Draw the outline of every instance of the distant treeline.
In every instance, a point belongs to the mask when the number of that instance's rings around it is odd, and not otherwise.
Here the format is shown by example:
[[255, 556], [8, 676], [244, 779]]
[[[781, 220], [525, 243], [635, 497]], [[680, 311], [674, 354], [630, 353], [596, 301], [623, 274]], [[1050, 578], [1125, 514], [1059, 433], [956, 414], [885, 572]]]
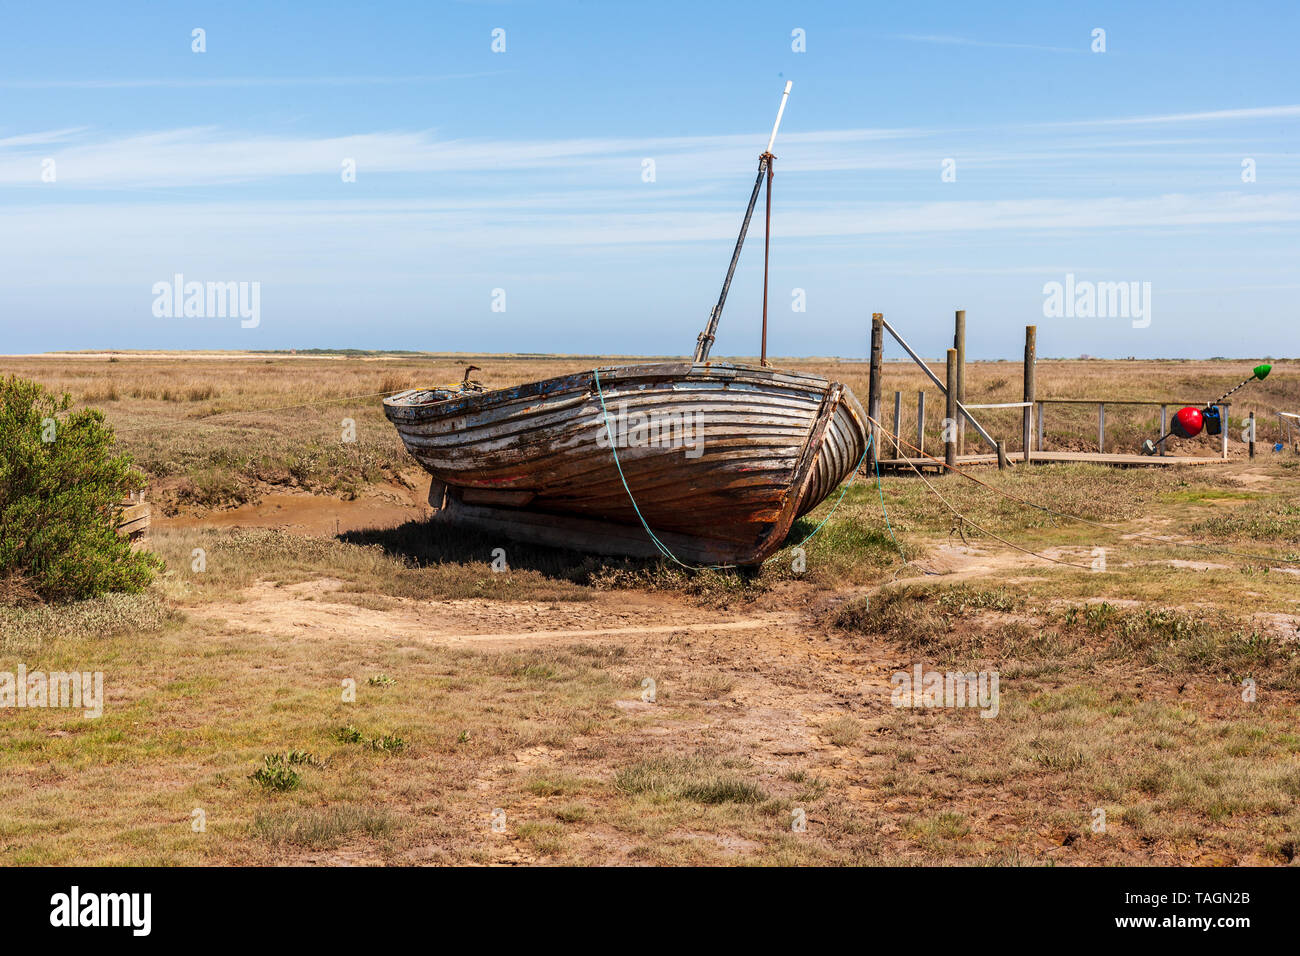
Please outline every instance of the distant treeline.
[[428, 353], [412, 350], [380, 350], [345, 348], [306, 348], [304, 349], [273, 349], [247, 350], [252, 354], [261, 354], [286, 355], [290, 354], [319, 355], [369, 356], [378, 355], [419, 356]]
[[574, 360], [623, 358], [644, 361], [680, 360], [681, 356], [636, 356], [552, 353], [453, 353], [414, 350], [357, 349], [353, 348], [300, 348], [296, 349], [273, 349], [247, 350], [249, 354], [287, 355], [354, 356], [387, 356], [420, 357], [463, 360], [490, 359], [554, 360]]

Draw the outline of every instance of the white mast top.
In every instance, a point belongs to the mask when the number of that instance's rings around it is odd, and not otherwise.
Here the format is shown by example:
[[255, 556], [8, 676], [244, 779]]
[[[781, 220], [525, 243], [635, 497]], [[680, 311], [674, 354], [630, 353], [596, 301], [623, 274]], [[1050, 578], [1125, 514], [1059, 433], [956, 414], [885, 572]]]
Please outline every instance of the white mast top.
[[765, 152], [771, 153], [782, 117], [789, 94], [792, 87], [792, 81], [787, 81], [769, 142]]

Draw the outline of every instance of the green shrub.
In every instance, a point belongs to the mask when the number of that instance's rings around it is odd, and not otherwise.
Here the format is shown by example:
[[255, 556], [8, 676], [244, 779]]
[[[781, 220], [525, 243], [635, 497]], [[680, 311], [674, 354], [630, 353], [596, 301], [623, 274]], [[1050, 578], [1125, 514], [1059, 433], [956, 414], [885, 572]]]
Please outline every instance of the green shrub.
[[47, 600], [83, 599], [110, 591], [139, 591], [148, 584], [158, 561], [145, 552], [133, 552], [129, 541], [117, 535], [114, 505], [143, 484], [144, 476], [133, 468], [129, 456], [112, 454], [113, 434], [98, 409], [70, 410], [71, 396], [56, 398], [39, 384], [11, 376], [0, 380], [0, 600], [35, 596]]
[[290, 765], [293, 761], [288, 760], [284, 754], [272, 754], [264, 757], [262, 766], [248, 777], [266, 790], [280, 792], [290, 791], [299, 787], [303, 777]]
[[342, 727], [335, 731], [335, 739], [342, 743], [360, 743], [364, 742], [364, 738], [361, 732], [353, 725], [350, 724], [345, 727]]
[[393, 734], [386, 734], [370, 740], [369, 745], [371, 749], [382, 752], [389, 753], [395, 753], [400, 752], [405, 749], [406, 741], [401, 736]]

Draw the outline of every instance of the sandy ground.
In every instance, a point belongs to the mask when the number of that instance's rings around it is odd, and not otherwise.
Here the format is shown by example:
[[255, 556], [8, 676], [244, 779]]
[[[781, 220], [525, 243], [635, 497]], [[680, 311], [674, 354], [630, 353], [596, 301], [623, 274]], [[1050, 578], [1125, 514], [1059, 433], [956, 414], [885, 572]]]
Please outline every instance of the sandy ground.
[[[206, 604], [186, 612], [234, 634], [245, 633], [274, 643], [353, 639], [400, 648], [433, 644], [501, 650], [576, 643], [620, 645], [651, 671], [689, 681], [689, 674], [722, 672], [731, 682], [729, 689], [690, 719], [648, 720], [636, 733], [650, 742], [701, 740], [748, 755], [759, 772], [779, 775], [799, 767], [836, 787], [836, 791], [882, 825], [878, 837], [902, 859], [923, 859], [897, 821], [928, 812], [926, 798], [887, 790], [878, 784], [896, 763], [887, 744], [898, 732], [898, 713], [890, 704], [890, 676], [913, 665], [913, 657], [877, 641], [840, 639], [813, 625], [807, 612], [773, 610], [765, 605], [785, 604], [791, 595], [775, 595], [741, 612], [708, 611], [671, 595], [618, 592], [583, 603], [399, 600], [396, 607], [374, 611], [337, 600], [340, 582], [326, 578], [283, 587], [260, 583], [245, 590], [237, 602]], [[1150, 848], [1127, 834], [1105, 845], [1075, 840], [1071, 829], [1041, 826], [1045, 808], [1068, 809], [1068, 801], [1045, 784], [1015, 798], [976, 791], [951, 802], [983, 836], [1028, 859], [1072, 865], [1134, 862], [1175, 865], [1261, 864], [1271, 862], [1261, 855], [1228, 855], [1192, 844]], [[905, 746], [915, 754], [909, 773], [942, 774], [950, 758], [977, 744], [981, 728], [951, 721], [922, 720], [909, 728]], [[572, 834], [608, 864], [631, 863], [634, 843], [610, 828], [588, 827]], [[544, 746], [521, 750], [505, 760], [520, 768], [554, 769], [582, 755], [589, 742], [578, 736], [565, 753]], [[819, 728], [829, 715], [840, 713], [860, 720], [865, 740], [879, 740], [882, 746], [836, 747]], [[1147, 692], [1179, 699], [1211, 711], [1223, 706], [1219, 687], [1187, 684], [1180, 688], [1153, 686]], [[492, 864], [515, 865], [539, 861], [516, 841], [503, 841], [492, 850]], [[364, 854], [305, 852], [294, 862], [351, 865], [381, 862]], [[723, 856], [752, 850], [726, 834], [681, 832], [673, 838], [714, 842]], [[469, 786], [488, 795], [499, 789], [500, 761], [482, 764]], [[413, 845], [405, 854], [411, 863], [437, 862], [443, 847]], [[652, 719], [658, 705], [636, 700], [617, 700], [614, 705]], [[956, 554], [958, 577], [981, 566], [975, 554]], [[1000, 567], [1016, 562], [999, 555], [993, 559]], [[824, 822], [814, 814], [808, 821], [814, 829]], [[528, 814], [527, 805], [514, 807], [515, 814]]]
[[336, 636], [441, 645], [478, 644], [533, 646], [543, 643], [567, 643], [590, 638], [659, 635], [669, 640], [696, 632], [713, 633], [793, 627], [800, 616], [791, 612], [768, 611], [740, 616], [706, 610], [658, 595], [622, 592], [601, 595], [593, 602], [543, 602], [466, 600], [432, 601], [404, 598], [390, 598], [397, 606], [379, 610], [365, 608], [334, 598], [344, 582], [325, 578], [288, 586], [259, 583], [242, 591], [239, 601], [206, 603], [186, 611], [193, 618], [218, 622], [267, 637], [297, 640], [327, 640]]
[[[832, 633], [820, 622], [828, 605], [868, 592], [827, 593], [794, 581], [778, 585], [755, 601], [725, 610], [707, 609], [673, 592], [606, 591], [585, 602], [454, 600], [385, 597], [382, 608], [358, 606], [339, 579], [322, 577], [295, 584], [254, 583], [232, 599], [188, 606], [186, 614], [226, 633], [276, 645], [348, 640], [397, 649], [436, 646], [506, 650], [577, 644], [620, 647], [648, 671], [689, 683], [693, 674], [725, 675], [729, 687], [687, 719], [655, 720], [655, 705], [631, 698], [614, 704], [647, 719], [635, 734], [660, 746], [701, 740], [748, 755], [760, 770], [777, 776], [797, 768], [828, 782], [881, 828], [874, 838], [895, 860], [926, 859], [899, 822], [934, 811], [924, 796], [880, 787], [879, 780], [896, 770], [897, 750], [909, 752], [909, 774], [942, 774], [952, 761], [978, 743], [980, 728], [967, 722], [919, 718], [900, 727], [898, 711], [890, 705], [891, 676], [912, 666], [915, 657], [880, 640]], [[1190, 842], [1152, 845], [1126, 832], [1107, 842], [1079, 840], [1072, 828], [1045, 824], [1043, 820], [1076, 810], [1044, 781], [1012, 796], [994, 784], [978, 786], [950, 802], [976, 832], [1004, 852], [1042, 863], [1211, 865], [1276, 863], [1261, 852], [1225, 852]], [[380, 487], [351, 502], [302, 494], [268, 494], [256, 503], [229, 510], [161, 519], [159, 526], [270, 527], [308, 535], [396, 525], [426, 515], [422, 485]], [[1041, 561], [1019, 552], [974, 548], [954, 538], [902, 571], [898, 577], [953, 582], [996, 573], [1009, 582]], [[1106, 678], [1155, 699], [1172, 698], [1211, 715], [1233, 709], [1222, 687], [1201, 680], [1171, 687], [1125, 671]], [[606, 826], [575, 828], [570, 836], [606, 863], [636, 863], [628, 837]], [[566, 754], [539, 746], [513, 754], [513, 765], [541, 770], [584, 759], [585, 739], [577, 737]], [[820, 728], [834, 713], [861, 722], [866, 746], [836, 747]], [[675, 833], [674, 838], [709, 842], [723, 855], [743, 857], [751, 850], [739, 837], [700, 832]], [[302, 852], [294, 862], [343, 865], [381, 862], [364, 852]], [[518, 841], [501, 841], [490, 861], [501, 866], [538, 861]], [[470, 788], [492, 794], [500, 786], [501, 764], [486, 763], [477, 769]], [[445, 851], [433, 843], [409, 848], [405, 855], [411, 863], [439, 862]], [[1073, 548], [1048, 550], [1058, 560], [1087, 564], [1088, 554]], [[1171, 561], [1174, 566], [1214, 572], [1217, 562]], [[448, 809], [450, 823], [472, 828], [476, 822]], [[1277, 627], [1293, 633], [1300, 619], [1284, 615]]]
[[233, 508], [215, 510], [184, 507], [174, 516], [153, 516], [151, 524], [160, 528], [269, 528], [310, 535], [333, 535], [351, 531], [394, 527], [410, 520], [422, 520], [428, 516], [427, 495], [428, 479], [416, 477], [408, 484], [391, 482], [368, 487], [358, 499], [347, 501], [332, 497], [297, 493], [274, 493], [261, 495], [256, 501]]

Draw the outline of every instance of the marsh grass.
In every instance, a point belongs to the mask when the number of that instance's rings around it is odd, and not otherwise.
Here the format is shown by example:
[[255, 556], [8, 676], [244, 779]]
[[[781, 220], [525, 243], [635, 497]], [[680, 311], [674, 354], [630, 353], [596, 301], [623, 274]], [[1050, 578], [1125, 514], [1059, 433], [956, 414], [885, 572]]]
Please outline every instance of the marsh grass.
[[1222, 610], [1186, 610], [1165, 607], [1121, 608], [1103, 601], [1066, 607], [1054, 616], [1062, 631], [1101, 640], [1100, 653], [1107, 658], [1157, 667], [1171, 673], [1208, 673], [1236, 681], [1268, 674], [1284, 687], [1300, 687], [1300, 670], [1295, 642], [1284, 641], [1258, 627], [1248, 619]]
[[317, 850], [336, 848], [345, 843], [359, 839], [380, 840], [388, 837], [398, 829], [398, 823], [393, 814], [383, 807], [346, 804], [323, 808], [293, 808], [288, 810], [259, 812], [250, 826], [250, 832], [255, 839], [274, 846], [290, 846]]
[[[1288, 863], [1300, 841], [1300, 750], [1289, 638], [1263, 628], [1257, 611], [1294, 615], [1294, 576], [1250, 563], [1204, 572], [1167, 564], [1189, 554], [1174, 547], [1120, 542], [949, 478], [940, 487], [965, 510], [1023, 544], [1113, 547], [1106, 575], [1033, 564], [961, 583], [897, 584], [838, 608], [835, 631], [809, 617], [795, 633], [693, 634], [689, 642], [628, 638], [520, 648], [444, 647], [341, 628], [326, 639], [272, 637], [185, 615], [192, 605], [238, 600], [249, 583], [339, 579], [358, 602], [419, 602], [443, 596], [537, 601], [582, 600], [599, 589], [632, 588], [738, 607], [788, 593], [818, 615], [840, 586], [879, 585], [901, 566], [883, 527], [875, 484], [862, 478], [808, 549], [808, 571], [795, 574], [787, 551], [757, 574], [677, 575], [658, 565], [511, 548], [509, 574], [490, 572], [490, 542], [470, 537], [430, 542], [425, 525], [331, 539], [269, 533], [156, 531], [153, 543], [168, 559], [168, 575], [142, 596], [1, 614], [4, 653], [52, 666], [105, 664], [108, 703], [100, 720], [49, 710], [8, 711], [6, 746], [0, 752], [0, 860], [7, 864], [294, 864], [330, 848], [373, 862], [738, 863]], [[251, 409], [459, 378], [463, 359], [342, 357], [19, 359], [55, 384], [117, 392], [105, 408], [126, 442], [162, 464], [160, 485], [205, 482], [198, 494], [213, 502], [274, 487], [358, 489], [406, 461], [376, 405], [342, 403], [274, 414]], [[1229, 470], [1110, 471], [1084, 467], [980, 471], [981, 477], [1024, 496], [1132, 529], [1247, 546], [1259, 532], [1287, 536], [1297, 474], [1281, 463], [1243, 493]], [[1000, 716], [858, 708], [872, 666], [900, 648], [919, 655], [995, 661], [1004, 678]], [[1040, 363], [1040, 393], [1129, 397], [1234, 384], [1232, 363]], [[885, 477], [883, 491], [896, 534], [912, 556], [951, 541], [952, 516], [913, 478]], [[292, 743], [329, 766], [285, 762], [302, 779], [293, 791], [266, 791], [246, 778], [271, 749]], [[593, 359], [496, 361], [479, 376], [494, 386], [592, 366]], [[653, 712], [619, 709], [645, 676], [677, 668], [679, 693]], [[1017, 376], [991, 362], [968, 369], [969, 386], [992, 401], [1017, 399]], [[865, 394], [865, 365], [794, 363], [828, 373]], [[361, 453], [328, 454], [343, 416], [356, 418]], [[807, 752], [775, 752], [770, 728], [807, 740]], [[486, 811], [507, 807], [509, 833], [489, 834]], [[339, 702], [340, 674], [358, 678], [357, 701]], [[1241, 702], [1239, 676], [1259, 680], [1259, 702]], [[210, 808], [207, 836], [190, 831], [192, 808]], [[809, 832], [790, 833], [790, 808], [808, 809]], [[1088, 814], [1105, 807], [1111, 832], [1091, 834]], [[845, 730], [840, 748], [818, 745], [825, 728]], [[208, 549], [207, 572], [191, 571], [192, 548]], [[862, 725], [839, 727], [849, 700]], [[364, 678], [382, 673], [398, 682], [374, 687]], [[400, 736], [401, 750], [368, 744]], [[825, 504], [795, 530], [822, 520]]]
[[123, 633], [138, 634], [144, 637], [178, 621], [180, 616], [166, 602], [159, 588], [136, 594], [111, 593], [87, 600], [57, 604], [0, 605], [0, 654], [28, 655], [51, 643], [92, 641]]
[[619, 770], [613, 784], [618, 791], [628, 794], [643, 796], [655, 801], [684, 801], [705, 804], [722, 804], [727, 803], [758, 804], [767, 799], [767, 794], [756, 784], [724, 769], [718, 761], [695, 757], [661, 757], [636, 763]]
[[821, 731], [834, 746], [841, 747], [848, 747], [860, 739], [864, 731], [862, 723], [858, 720], [848, 715], [841, 715], [822, 724]]
[[[1195, 533], [1208, 535], [1218, 539], [1264, 541], [1285, 544], [1300, 544], [1300, 505], [1285, 499], [1275, 499], [1270, 501], [1255, 503], [1228, 514], [1218, 514], [1194, 523], [1190, 530]], [[1292, 557], [1300, 556], [1300, 552], [1293, 549], [1290, 553]]]
[[1105, 602], [1035, 604], [1029, 593], [1003, 587], [985, 588], [970, 585], [903, 584], [842, 604], [830, 617], [831, 624], [852, 633], [883, 635], [904, 649], [924, 652], [944, 661], [957, 662], [988, 658], [1012, 662], [1013, 674], [1048, 673], [1035, 662], [1049, 665], [1049, 669], [1088, 667], [1101, 660], [1158, 668], [1168, 673], [1202, 673], [1237, 682], [1266, 674], [1277, 687], [1300, 688], [1300, 654], [1295, 643], [1264, 629], [1251, 618], [1220, 609], [1121, 606]]
[[[325, 575], [343, 581], [345, 593], [371, 597], [412, 598], [579, 601], [590, 599], [590, 591], [564, 578], [549, 577], [544, 571], [518, 566], [503, 574], [491, 570], [490, 549], [478, 549], [480, 560], [469, 560], [462, 551], [458, 561], [444, 556], [452, 552], [445, 541], [437, 545], [420, 544], [421, 538], [436, 537], [426, 526], [411, 523], [391, 532], [345, 534], [340, 538], [298, 535], [271, 529], [160, 529], [152, 539], [154, 550], [165, 559], [169, 571], [163, 585], [172, 596], [184, 601], [232, 593], [259, 580], [291, 584]], [[204, 551], [205, 571], [193, 572], [195, 548]], [[405, 552], [395, 541], [411, 541], [411, 552]]]
[[[1096, 661], [1106, 660], [1156, 668], [1167, 673], [1200, 673], [1235, 682], [1266, 675], [1273, 686], [1300, 688], [1300, 667], [1295, 642], [1284, 640], [1246, 617], [1219, 610], [1116, 606], [1105, 602], [1066, 604], [1024, 617], [1025, 598], [1013, 596], [1004, 589], [981, 590], [964, 586], [908, 585], [845, 604], [833, 615], [834, 624], [849, 631], [885, 635], [904, 648], [922, 651], [949, 663], [991, 658], [1011, 662], [1007, 676], [1039, 675], [1091, 667]], [[999, 615], [1014, 615], [1013, 620], [1000, 620]]]
[[541, 797], [568, 796], [574, 795], [582, 792], [591, 786], [591, 781], [567, 775], [556, 775], [552, 774], [531, 779], [525, 787], [528, 793]]
[[555, 808], [552, 812], [556, 819], [563, 823], [573, 824], [583, 822], [589, 818], [590, 812], [588, 808], [581, 804], [574, 803]]
[[946, 585], [904, 584], [884, 589], [867, 597], [850, 600], [834, 611], [830, 621], [837, 627], [856, 632], [888, 635], [903, 647], [949, 653], [955, 650], [954, 640], [965, 646], [971, 634], [958, 628], [980, 612], [1011, 613], [1025, 606], [1025, 597], [1004, 588], [988, 588], [971, 585]]

